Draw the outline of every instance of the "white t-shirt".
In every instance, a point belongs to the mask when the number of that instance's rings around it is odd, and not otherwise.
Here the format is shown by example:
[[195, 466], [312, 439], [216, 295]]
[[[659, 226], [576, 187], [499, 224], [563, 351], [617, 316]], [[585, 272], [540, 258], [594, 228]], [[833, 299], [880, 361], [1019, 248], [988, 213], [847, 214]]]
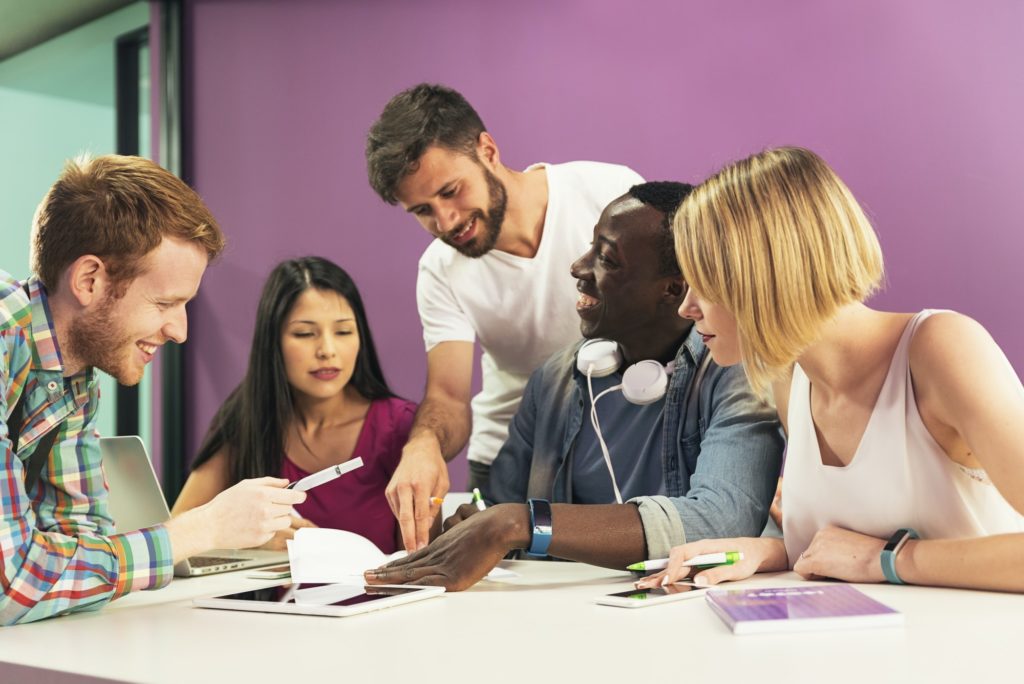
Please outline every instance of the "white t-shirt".
[[437, 239], [427, 248], [419, 262], [417, 298], [427, 352], [443, 341], [481, 341], [483, 390], [472, 399], [473, 428], [468, 451], [469, 460], [490, 464], [507, 437], [508, 426], [519, 405], [529, 375], [554, 352], [579, 339], [579, 319], [575, 312], [576, 282], [569, 273], [570, 265], [588, 249], [596, 222], [606, 205], [644, 180], [628, 167], [594, 162], [573, 162], [555, 165], [543, 164], [547, 174], [548, 200], [541, 242], [534, 258], [524, 258], [494, 249], [480, 258], [469, 258]]

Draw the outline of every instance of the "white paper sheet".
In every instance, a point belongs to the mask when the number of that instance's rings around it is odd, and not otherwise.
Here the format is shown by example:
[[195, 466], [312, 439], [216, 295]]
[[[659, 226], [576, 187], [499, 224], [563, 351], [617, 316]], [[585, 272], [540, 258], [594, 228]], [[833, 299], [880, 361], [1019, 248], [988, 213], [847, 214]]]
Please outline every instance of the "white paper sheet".
[[[363, 573], [406, 555], [404, 550], [389, 555], [384, 553], [369, 540], [353, 532], [326, 528], [302, 528], [297, 530], [294, 539], [287, 541], [292, 581], [300, 584], [315, 583], [335, 583], [363, 586]], [[518, 573], [502, 568], [495, 568], [488, 574], [487, 579], [516, 577]]]

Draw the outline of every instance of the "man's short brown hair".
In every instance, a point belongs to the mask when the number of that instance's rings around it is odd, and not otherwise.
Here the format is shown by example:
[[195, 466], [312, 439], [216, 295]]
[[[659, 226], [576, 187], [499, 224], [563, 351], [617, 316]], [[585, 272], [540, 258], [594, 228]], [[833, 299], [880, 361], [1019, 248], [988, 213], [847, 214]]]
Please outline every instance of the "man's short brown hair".
[[224, 238], [216, 221], [197, 193], [180, 179], [148, 159], [130, 156], [106, 155], [90, 159], [86, 157], [70, 160], [37, 209], [32, 233], [32, 269], [50, 292], [56, 291], [61, 277], [68, 266], [81, 256], [91, 254], [102, 258], [112, 280], [123, 288], [141, 273], [143, 258], [166, 238], [175, 238], [193, 243], [204, 249], [209, 259], [214, 259], [224, 248]]
[[422, 83], [399, 93], [388, 102], [379, 118], [372, 126], [367, 137], [366, 156], [370, 186], [383, 200], [392, 205], [397, 203], [397, 188], [403, 179], [418, 169], [421, 157], [432, 144], [476, 158], [476, 146], [485, 127], [478, 114], [464, 97], [453, 89], [440, 85]]

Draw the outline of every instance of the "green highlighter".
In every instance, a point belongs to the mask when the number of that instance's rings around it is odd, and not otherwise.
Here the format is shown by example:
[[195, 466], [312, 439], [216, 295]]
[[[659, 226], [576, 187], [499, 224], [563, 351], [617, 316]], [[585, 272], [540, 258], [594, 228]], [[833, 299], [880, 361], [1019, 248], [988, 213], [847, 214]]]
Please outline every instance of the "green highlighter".
[[[727, 551], [698, 555], [687, 560], [681, 565], [693, 567], [699, 570], [725, 565], [731, 565], [743, 560], [744, 556], [742, 552], [736, 551]], [[627, 566], [627, 570], [638, 572], [652, 572], [665, 569], [668, 565], [670, 559], [655, 559], [638, 562]]]

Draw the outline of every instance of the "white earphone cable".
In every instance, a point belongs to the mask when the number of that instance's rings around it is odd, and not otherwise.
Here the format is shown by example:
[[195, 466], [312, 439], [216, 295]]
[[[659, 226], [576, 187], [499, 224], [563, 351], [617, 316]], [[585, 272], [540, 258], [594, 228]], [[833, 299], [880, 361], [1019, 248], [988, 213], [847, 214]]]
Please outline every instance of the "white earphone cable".
[[590, 417], [597, 436], [610, 477], [616, 501], [619, 505], [623, 503], [622, 497], [618, 487], [609, 452], [601, 431], [596, 410], [596, 401], [610, 392], [620, 389], [622, 385], [617, 385], [606, 389], [595, 397], [593, 391], [591, 375], [595, 364], [591, 363], [588, 367], [587, 372], [587, 380], [588, 390], [591, 402]]

